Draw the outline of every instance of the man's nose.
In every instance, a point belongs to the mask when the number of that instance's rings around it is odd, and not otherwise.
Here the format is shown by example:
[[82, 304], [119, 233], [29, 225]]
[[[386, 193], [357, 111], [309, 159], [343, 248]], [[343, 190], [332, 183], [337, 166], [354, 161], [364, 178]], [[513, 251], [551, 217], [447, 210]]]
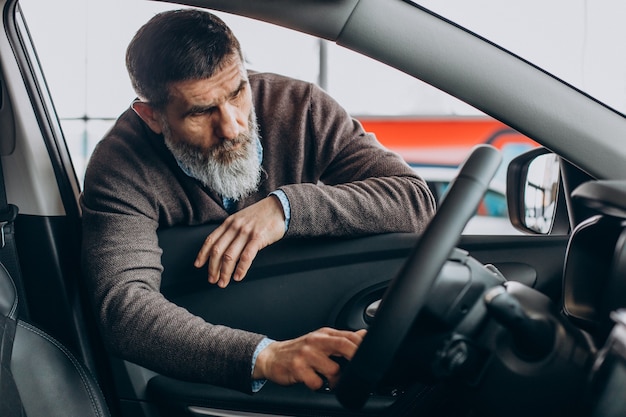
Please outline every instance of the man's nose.
[[237, 109], [232, 106], [225, 106], [220, 109], [219, 119], [216, 122], [215, 130], [217, 135], [221, 138], [227, 140], [232, 140], [238, 137], [241, 131], [241, 127], [238, 122], [237, 113]]

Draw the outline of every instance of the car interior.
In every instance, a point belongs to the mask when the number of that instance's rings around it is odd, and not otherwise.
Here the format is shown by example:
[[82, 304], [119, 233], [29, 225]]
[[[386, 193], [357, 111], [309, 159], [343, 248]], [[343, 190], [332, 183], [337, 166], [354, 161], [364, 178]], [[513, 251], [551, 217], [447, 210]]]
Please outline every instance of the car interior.
[[503, 158], [492, 145], [479, 145], [470, 152], [440, 202], [436, 216], [422, 235], [396, 233], [345, 238], [292, 239], [274, 244], [260, 252], [244, 282], [221, 289], [206, 283], [205, 272], [192, 267], [197, 249], [215, 224], [159, 230], [163, 269], [161, 291], [165, 297], [208, 321], [288, 340], [324, 326], [368, 332], [352, 361], [343, 363], [340, 384], [313, 392], [302, 385], [282, 386], [268, 382], [262, 390], [252, 395], [197, 382], [177, 380], [112, 355], [104, 349], [81, 275], [80, 188], [50, 96], [18, 0], [2, 0], [4, 32], [0, 37], [0, 151], [4, 189], [0, 198], [0, 416], [247, 416], [383, 416], [621, 416], [626, 410], [621, 388], [626, 380], [626, 318], [624, 297], [626, 265], [626, 152], [614, 138], [626, 129], [624, 116], [505, 50], [413, 2], [398, 0], [293, 1], [195, 0], [179, 4], [243, 15], [311, 34], [382, 61], [467, 102], [543, 145], [515, 157], [507, 169], [507, 208], [511, 222], [521, 233], [513, 235], [463, 235]]

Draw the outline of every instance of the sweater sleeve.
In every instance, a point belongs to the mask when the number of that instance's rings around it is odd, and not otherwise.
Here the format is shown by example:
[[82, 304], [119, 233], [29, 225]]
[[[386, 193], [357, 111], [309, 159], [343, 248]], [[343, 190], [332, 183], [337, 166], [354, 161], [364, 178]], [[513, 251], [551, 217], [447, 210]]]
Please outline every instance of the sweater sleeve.
[[[167, 300], [160, 292], [162, 266], [157, 234], [160, 207], [156, 204], [155, 192], [161, 191], [160, 198], [176, 189], [176, 183], [160, 183], [157, 191], [150, 182], [150, 175], [142, 174], [141, 163], [128, 157], [134, 153], [115, 150], [103, 143], [93, 155], [85, 180], [85, 189], [80, 200], [83, 213], [83, 268], [88, 282], [104, 340], [110, 352], [131, 361], [166, 375], [181, 379], [206, 382], [247, 392], [251, 390], [251, 366], [254, 349], [264, 336], [209, 323]], [[172, 202], [172, 206], [177, 207], [183, 204]]]
[[384, 148], [373, 134], [365, 132], [359, 122], [350, 117], [344, 109], [321, 89], [311, 85], [308, 115], [308, 129], [312, 134], [314, 158], [320, 182], [285, 185], [281, 188], [288, 197], [291, 208], [291, 220], [288, 236], [350, 236], [389, 232], [422, 232], [435, 213], [435, 201], [425, 181], [414, 172], [400, 156]]

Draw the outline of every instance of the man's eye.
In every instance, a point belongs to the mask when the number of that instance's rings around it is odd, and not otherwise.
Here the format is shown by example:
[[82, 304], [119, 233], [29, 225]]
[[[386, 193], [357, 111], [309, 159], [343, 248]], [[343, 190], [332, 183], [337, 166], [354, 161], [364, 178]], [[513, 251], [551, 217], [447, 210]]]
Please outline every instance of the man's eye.
[[214, 109], [212, 108], [206, 108], [204, 109], [199, 109], [191, 113], [192, 116], [200, 116], [210, 114], [212, 113]]
[[234, 93], [231, 98], [231, 100], [236, 100], [242, 97], [243, 95], [244, 88], [241, 88], [235, 92]]

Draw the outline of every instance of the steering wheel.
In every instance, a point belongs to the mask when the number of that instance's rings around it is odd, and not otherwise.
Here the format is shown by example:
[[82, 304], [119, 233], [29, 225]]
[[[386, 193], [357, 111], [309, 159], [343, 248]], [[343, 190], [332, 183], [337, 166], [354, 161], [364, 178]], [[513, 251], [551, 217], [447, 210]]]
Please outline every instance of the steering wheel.
[[477, 145], [461, 166], [457, 176], [451, 184], [435, 215], [423, 233], [403, 267], [387, 288], [373, 321], [356, 353], [343, 371], [335, 392], [338, 399], [346, 408], [360, 409], [390, 366], [396, 353], [408, 334], [414, 321], [427, 301], [429, 291], [457, 243], [467, 223], [475, 213], [487, 189], [501, 162], [502, 158], [498, 150], [490, 145]]

